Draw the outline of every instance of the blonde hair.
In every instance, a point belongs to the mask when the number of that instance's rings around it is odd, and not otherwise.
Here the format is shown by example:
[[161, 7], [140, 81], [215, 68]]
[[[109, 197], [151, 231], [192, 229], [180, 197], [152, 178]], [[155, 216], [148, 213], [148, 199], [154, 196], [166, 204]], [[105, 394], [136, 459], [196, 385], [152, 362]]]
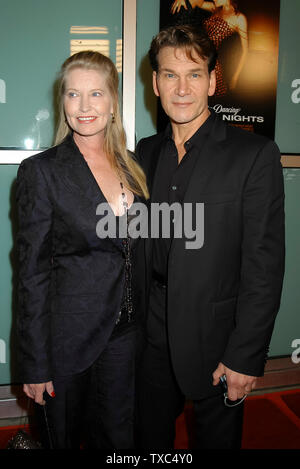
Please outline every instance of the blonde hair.
[[147, 187], [145, 174], [132, 155], [126, 148], [126, 135], [122, 124], [120, 112], [118, 90], [119, 79], [117, 69], [111, 60], [101, 53], [94, 51], [81, 51], [68, 58], [62, 65], [58, 83], [59, 115], [58, 123], [54, 145], [60, 144], [72, 130], [68, 125], [65, 118], [64, 107], [64, 98], [66, 78], [68, 74], [72, 69], [79, 68], [94, 70], [98, 71], [106, 76], [106, 83], [109, 90], [113, 105], [113, 118], [108, 120], [104, 138], [104, 150], [110, 159], [111, 165], [127, 188], [136, 194], [148, 199], [149, 195]]

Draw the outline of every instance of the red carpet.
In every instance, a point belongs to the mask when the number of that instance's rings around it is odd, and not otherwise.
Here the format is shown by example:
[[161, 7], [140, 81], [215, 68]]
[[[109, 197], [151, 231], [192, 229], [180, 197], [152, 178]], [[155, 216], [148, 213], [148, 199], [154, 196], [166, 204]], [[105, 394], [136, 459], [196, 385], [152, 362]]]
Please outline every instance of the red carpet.
[[[242, 447], [244, 449], [300, 449], [300, 389], [282, 392], [272, 393], [248, 397], [245, 402], [245, 408]], [[177, 419], [177, 434], [175, 444], [175, 449], [188, 449], [191, 441], [193, 440], [192, 409], [191, 405], [187, 404], [184, 413]]]
[[[245, 408], [242, 449], [300, 449], [300, 389], [282, 392], [278, 392], [255, 396], [249, 396], [245, 402]], [[187, 403], [184, 411], [177, 421], [177, 434], [175, 444], [175, 449], [189, 449], [190, 443], [193, 439], [193, 413], [191, 404]], [[19, 427], [15, 426], [13, 427], [0, 427], [0, 449], [4, 449], [8, 441], [17, 431]]]

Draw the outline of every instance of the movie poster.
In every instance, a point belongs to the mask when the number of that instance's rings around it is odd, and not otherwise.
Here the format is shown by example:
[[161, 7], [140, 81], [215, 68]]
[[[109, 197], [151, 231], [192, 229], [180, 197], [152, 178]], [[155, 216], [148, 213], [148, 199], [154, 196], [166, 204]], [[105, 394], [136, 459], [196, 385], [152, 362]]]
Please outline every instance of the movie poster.
[[[274, 0], [266, 2], [259, 0], [212, 0], [208, 1], [198, 0], [161, 0], [160, 7], [160, 27], [176, 24], [193, 24], [204, 28], [215, 45], [218, 53], [218, 58], [216, 69], [217, 85], [215, 95], [209, 99], [209, 106], [228, 123], [265, 136], [274, 139], [275, 129], [277, 77], [278, 67], [279, 30], [280, 0]], [[162, 111], [159, 107], [158, 125], [161, 130], [167, 120]]]

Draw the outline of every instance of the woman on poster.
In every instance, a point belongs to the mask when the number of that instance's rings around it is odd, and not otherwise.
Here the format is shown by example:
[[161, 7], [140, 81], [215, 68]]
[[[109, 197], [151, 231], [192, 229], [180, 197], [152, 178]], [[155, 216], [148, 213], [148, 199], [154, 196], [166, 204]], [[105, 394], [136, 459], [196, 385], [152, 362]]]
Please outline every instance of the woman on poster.
[[[218, 52], [225, 41], [235, 33], [239, 35], [242, 52], [235, 70], [230, 82], [229, 87], [231, 90], [235, 89], [241, 72], [244, 66], [246, 60], [248, 49], [248, 35], [247, 20], [245, 15], [238, 11], [237, 1], [233, 0], [214, 0], [210, 1], [196, 0], [175, 0], [170, 8], [172, 14], [178, 13], [182, 7], [186, 10], [188, 9], [187, 1], [193, 9], [197, 7], [210, 12], [211, 16], [204, 20], [203, 24], [210, 38], [214, 43]], [[227, 93], [227, 89], [221, 64], [219, 59], [216, 64], [216, 76], [217, 80], [215, 96], [222, 96]]]

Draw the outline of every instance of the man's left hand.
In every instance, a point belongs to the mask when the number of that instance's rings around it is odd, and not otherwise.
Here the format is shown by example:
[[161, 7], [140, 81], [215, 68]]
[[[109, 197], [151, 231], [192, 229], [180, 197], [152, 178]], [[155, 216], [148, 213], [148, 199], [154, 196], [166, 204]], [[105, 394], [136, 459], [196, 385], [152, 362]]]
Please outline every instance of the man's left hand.
[[222, 375], [226, 375], [227, 384], [228, 390], [228, 400], [234, 401], [242, 398], [245, 394], [249, 394], [254, 388], [257, 380], [257, 377], [242, 374], [234, 371], [228, 368], [224, 364], [220, 363], [217, 368], [213, 374], [213, 385], [215, 386], [219, 384], [219, 380]]

